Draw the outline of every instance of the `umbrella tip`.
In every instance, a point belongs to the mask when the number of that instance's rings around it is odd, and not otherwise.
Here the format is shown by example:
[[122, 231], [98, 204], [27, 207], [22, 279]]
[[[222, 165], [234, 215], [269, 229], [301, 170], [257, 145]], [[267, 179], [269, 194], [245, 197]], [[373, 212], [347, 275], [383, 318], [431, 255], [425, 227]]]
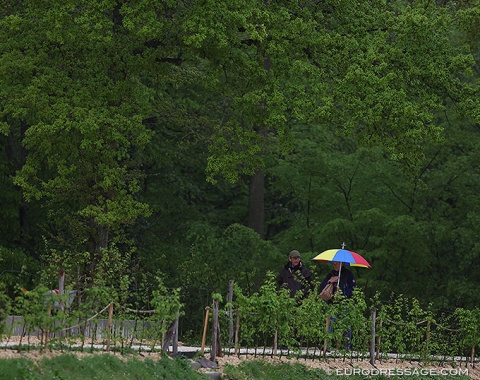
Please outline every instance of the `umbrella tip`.
[[343, 241], [341, 245], [342, 249], [345, 249], [346, 245], [345, 241], [344, 243]]

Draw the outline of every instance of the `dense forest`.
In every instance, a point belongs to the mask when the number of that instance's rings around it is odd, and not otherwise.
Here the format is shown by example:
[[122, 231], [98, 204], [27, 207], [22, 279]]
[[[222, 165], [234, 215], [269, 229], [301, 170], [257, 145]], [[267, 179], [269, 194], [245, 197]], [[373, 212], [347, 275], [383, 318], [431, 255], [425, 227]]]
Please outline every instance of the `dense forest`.
[[[0, 281], [8, 294], [42, 284], [57, 288], [59, 271], [66, 271], [65, 288], [81, 290], [96, 285], [148, 296], [159, 277], [168, 288], [181, 288], [189, 323], [198, 327], [213, 292], [225, 294], [229, 280], [234, 280], [247, 292], [257, 291], [269, 272], [277, 272], [294, 248], [320, 281], [331, 266], [309, 261], [318, 253], [347, 243], [347, 248], [362, 254], [373, 267], [353, 269], [359, 285], [368, 296], [402, 294], [439, 308], [472, 307], [480, 303], [480, 272], [474, 268], [479, 265], [480, 183], [480, 1], [384, 0], [349, 1], [327, 0], [250, 1], [242, 0], [48, 0], [0, 0]], [[131, 297], [131, 302], [143, 303], [140, 296]]]

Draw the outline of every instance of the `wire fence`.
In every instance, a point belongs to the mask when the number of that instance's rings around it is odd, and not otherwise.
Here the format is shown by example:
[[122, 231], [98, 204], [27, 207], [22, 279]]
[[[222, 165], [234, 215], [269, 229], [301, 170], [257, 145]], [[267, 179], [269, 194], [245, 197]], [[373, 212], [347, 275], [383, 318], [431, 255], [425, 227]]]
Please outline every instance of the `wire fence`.
[[[339, 297], [334, 304], [328, 304], [314, 294], [298, 302], [268, 283], [257, 293], [247, 296], [231, 282], [227, 304], [222, 305], [221, 297], [213, 297], [212, 304], [206, 306], [200, 346], [189, 347], [189, 354], [203, 355], [209, 351], [211, 361], [222, 355], [285, 356], [293, 356], [316, 360], [337, 359], [374, 362], [385, 360], [413, 360], [424, 363], [437, 362], [465, 363], [474, 366], [479, 360], [477, 352], [480, 341], [480, 309], [468, 310], [458, 309], [450, 313], [438, 313], [428, 307], [422, 309], [417, 301], [398, 297], [387, 303], [376, 302], [368, 306], [360, 289], [352, 298]], [[98, 300], [73, 309], [54, 308], [56, 302], [61, 304], [61, 298], [28, 295], [11, 307], [19, 314], [7, 316], [2, 325], [2, 345], [5, 349], [28, 350], [32, 349], [67, 350], [99, 350], [125, 352], [156, 352], [177, 355], [185, 352], [179, 343], [179, 319], [191, 317], [183, 314], [178, 302], [168, 297], [157, 298], [153, 309], [141, 310], [116, 302], [110, 302], [101, 307]]]
[[[159, 321], [149, 318], [125, 319], [125, 315], [120, 312], [116, 315], [114, 311], [114, 303], [111, 303], [89, 317], [78, 318], [78, 315], [67, 317], [63, 315], [55, 315], [46, 310], [47, 317], [39, 319], [40, 323], [32, 323], [30, 318], [22, 316], [8, 316], [4, 323], [4, 331], [2, 343], [5, 348], [12, 348], [20, 350], [35, 348], [47, 348], [51, 350], [57, 349], [88, 350], [120, 351], [123, 353], [129, 350], [169, 352], [175, 353], [178, 342], [178, 317], [174, 319], [170, 326], [165, 328], [166, 321]], [[138, 310], [126, 310], [130, 313], [136, 313], [140, 315], [153, 314], [153, 311]]]

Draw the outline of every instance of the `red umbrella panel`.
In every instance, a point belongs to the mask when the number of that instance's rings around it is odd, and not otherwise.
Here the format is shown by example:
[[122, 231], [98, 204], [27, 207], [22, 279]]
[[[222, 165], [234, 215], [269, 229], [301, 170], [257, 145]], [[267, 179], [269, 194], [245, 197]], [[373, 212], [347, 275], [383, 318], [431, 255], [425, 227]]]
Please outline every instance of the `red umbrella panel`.
[[344, 249], [331, 249], [323, 252], [318, 255], [312, 259], [313, 261], [328, 262], [340, 262], [344, 263], [349, 266], [352, 266], [368, 268], [372, 266], [361, 255], [351, 251]]

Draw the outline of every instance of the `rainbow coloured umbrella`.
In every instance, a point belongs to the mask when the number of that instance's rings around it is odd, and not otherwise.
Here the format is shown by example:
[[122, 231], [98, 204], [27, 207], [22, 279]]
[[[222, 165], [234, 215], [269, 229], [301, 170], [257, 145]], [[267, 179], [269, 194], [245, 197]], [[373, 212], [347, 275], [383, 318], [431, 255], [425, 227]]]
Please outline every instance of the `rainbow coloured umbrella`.
[[[345, 249], [345, 243], [343, 243], [341, 249], [333, 249], [327, 250], [321, 253], [311, 260], [323, 262], [341, 262], [348, 266], [354, 266], [367, 268], [371, 267], [367, 260], [360, 255], [354, 252]], [[337, 283], [337, 287], [340, 287], [341, 267], [340, 265], [338, 278]]]
[[341, 248], [343, 249], [333, 249], [327, 250], [321, 253], [311, 260], [325, 262], [340, 262], [344, 263], [348, 266], [352, 266], [368, 268], [372, 266], [367, 262], [367, 260], [357, 253]]

